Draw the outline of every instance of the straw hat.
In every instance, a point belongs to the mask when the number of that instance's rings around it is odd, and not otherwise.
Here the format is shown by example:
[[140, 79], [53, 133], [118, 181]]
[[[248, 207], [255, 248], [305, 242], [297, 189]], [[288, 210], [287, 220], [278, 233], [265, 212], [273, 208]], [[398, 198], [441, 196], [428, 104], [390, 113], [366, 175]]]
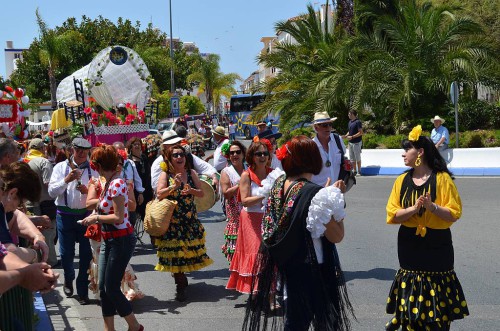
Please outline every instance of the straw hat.
[[335, 117], [331, 118], [327, 112], [317, 112], [314, 114], [314, 118], [312, 123], [313, 125], [318, 124], [326, 123], [335, 121], [336, 119], [337, 121], [337, 117]]
[[213, 131], [213, 133], [218, 135], [224, 137], [226, 136], [225, 131], [225, 129], [221, 126], [217, 126]]
[[439, 117], [441, 116], [437, 115], [435, 117], [431, 119], [432, 124], [433, 123], [437, 120], [441, 121], [441, 124], [444, 124], [445, 122], [445, 120]]
[[181, 141], [182, 139], [177, 135], [176, 131], [172, 130], [167, 130], [163, 133], [162, 138], [162, 140], [164, 145], [172, 145]]

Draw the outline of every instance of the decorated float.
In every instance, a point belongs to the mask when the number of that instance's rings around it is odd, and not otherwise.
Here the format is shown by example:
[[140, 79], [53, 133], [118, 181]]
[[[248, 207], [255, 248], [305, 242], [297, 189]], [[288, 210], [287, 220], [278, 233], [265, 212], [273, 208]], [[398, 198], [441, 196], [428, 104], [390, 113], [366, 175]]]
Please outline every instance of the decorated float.
[[5, 90], [0, 90], [0, 126], [1, 130], [6, 137], [13, 138], [16, 140], [23, 140], [28, 138], [29, 133], [26, 118], [30, 115], [30, 110], [25, 110], [24, 108], [29, 102], [29, 97], [25, 95], [25, 91], [20, 88], [13, 88], [9, 86], [5, 86]]
[[[64, 106], [59, 110], [60, 114], [53, 114], [52, 121], [52, 129], [62, 131], [78, 131], [95, 146], [100, 143], [111, 144], [116, 141], [125, 141], [134, 136], [142, 138], [147, 136], [149, 128], [149, 123], [156, 120], [158, 103], [150, 98], [152, 87], [152, 79], [148, 69], [144, 62], [136, 52], [129, 48], [122, 46], [113, 46], [100, 51], [91, 63], [62, 80], [57, 89], [57, 101]], [[61, 118], [64, 113], [64, 117], [60, 122], [55, 118]]]

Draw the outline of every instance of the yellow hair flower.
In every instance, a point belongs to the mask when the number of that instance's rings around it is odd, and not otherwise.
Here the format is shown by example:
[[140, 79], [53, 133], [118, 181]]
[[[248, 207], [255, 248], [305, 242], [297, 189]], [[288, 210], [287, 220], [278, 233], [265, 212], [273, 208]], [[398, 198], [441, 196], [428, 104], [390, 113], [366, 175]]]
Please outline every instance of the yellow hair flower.
[[168, 167], [166, 163], [167, 162], [162, 161], [160, 164], [160, 167], [162, 171], [166, 172], [168, 171]]
[[422, 128], [421, 125], [416, 125], [409, 134], [408, 138], [409, 140], [414, 142], [418, 141], [419, 138], [422, 132]]

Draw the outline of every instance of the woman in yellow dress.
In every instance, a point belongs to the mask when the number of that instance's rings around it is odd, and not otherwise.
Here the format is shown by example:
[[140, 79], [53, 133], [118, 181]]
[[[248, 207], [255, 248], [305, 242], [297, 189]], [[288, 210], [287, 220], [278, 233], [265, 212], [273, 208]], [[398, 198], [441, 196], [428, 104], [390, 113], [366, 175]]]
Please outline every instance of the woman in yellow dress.
[[189, 285], [185, 273], [201, 269], [213, 263], [206, 253], [205, 242], [205, 230], [198, 218], [194, 201], [194, 197], [203, 197], [203, 192], [200, 188], [201, 183], [196, 173], [186, 161], [186, 153], [181, 145], [177, 144], [167, 149], [164, 155], [165, 162], [161, 163], [162, 172], [159, 178], [157, 190], [157, 196], [161, 199], [166, 198], [179, 202], [173, 213], [168, 230], [163, 236], [156, 239], [157, 254], [159, 261], [155, 270], [173, 273], [176, 285], [176, 301], [186, 301], [185, 288]]
[[461, 199], [445, 161], [429, 138], [421, 135], [422, 128], [418, 126], [411, 131], [408, 140], [403, 141], [402, 146], [404, 150], [402, 155], [405, 165], [412, 168], [396, 179], [386, 207], [388, 224], [400, 224], [398, 236], [398, 255], [400, 266], [390, 291], [386, 309], [387, 313], [394, 315], [386, 326], [386, 330], [450, 330], [451, 321], [463, 318], [469, 314], [467, 304], [462, 288], [454, 270], [454, 253], [450, 228], [460, 217], [462, 213]]

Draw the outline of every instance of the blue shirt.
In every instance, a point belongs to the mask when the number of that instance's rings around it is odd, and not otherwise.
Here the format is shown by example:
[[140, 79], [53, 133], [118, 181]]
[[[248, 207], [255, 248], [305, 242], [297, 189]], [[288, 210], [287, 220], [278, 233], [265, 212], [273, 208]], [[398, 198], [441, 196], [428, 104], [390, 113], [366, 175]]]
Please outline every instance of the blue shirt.
[[434, 144], [438, 143], [440, 139], [444, 136], [445, 138], [444, 142], [445, 144], [449, 144], [449, 134], [448, 129], [441, 125], [437, 128], [434, 128], [431, 133], [431, 140], [432, 140]]

